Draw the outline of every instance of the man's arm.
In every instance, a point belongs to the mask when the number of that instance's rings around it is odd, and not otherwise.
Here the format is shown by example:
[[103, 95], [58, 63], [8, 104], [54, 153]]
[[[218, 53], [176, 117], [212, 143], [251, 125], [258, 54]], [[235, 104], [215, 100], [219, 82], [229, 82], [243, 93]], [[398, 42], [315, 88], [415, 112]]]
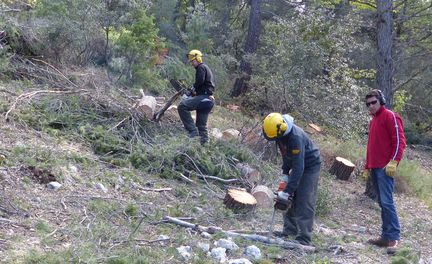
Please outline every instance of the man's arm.
[[387, 124], [387, 130], [389, 131], [391, 143], [391, 159], [399, 162], [402, 158], [406, 145], [406, 139], [405, 139], [403, 122], [401, 118], [401, 117], [393, 112], [392, 111], [390, 116], [389, 114], [389, 118]]
[[305, 145], [300, 136], [294, 136], [291, 140], [290, 149], [288, 149], [289, 154], [292, 159], [292, 165], [291, 172], [289, 176], [287, 187], [285, 188], [284, 192], [290, 193], [294, 193], [297, 189], [301, 178], [303, 175], [304, 169]]

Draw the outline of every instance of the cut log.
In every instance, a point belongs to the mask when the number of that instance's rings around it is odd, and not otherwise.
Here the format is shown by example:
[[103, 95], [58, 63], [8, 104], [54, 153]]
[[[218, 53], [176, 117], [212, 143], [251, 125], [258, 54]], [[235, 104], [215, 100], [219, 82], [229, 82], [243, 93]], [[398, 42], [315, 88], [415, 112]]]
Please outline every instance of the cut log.
[[307, 124], [314, 130], [319, 133], [319, 132], [323, 131], [322, 130], [319, 126], [312, 123]]
[[257, 206], [265, 208], [271, 208], [274, 204], [274, 200], [275, 196], [272, 190], [266, 186], [262, 185], [258, 185], [251, 192], [257, 201]]
[[223, 203], [225, 204], [227, 208], [235, 210], [243, 211], [248, 212], [246, 211], [251, 211], [255, 209], [257, 202], [254, 196], [244, 190], [232, 189], [228, 189], [225, 196]]
[[142, 98], [137, 101], [134, 107], [138, 111], [143, 114], [144, 114], [144, 116], [148, 118], [152, 118], [155, 110], [156, 108], [156, 101], [155, 97], [151, 96], [146, 96], [143, 91], [144, 90], [140, 90], [141, 94], [142, 94]]
[[245, 181], [249, 183], [249, 185], [253, 186], [257, 185], [260, 181], [261, 180], [261, 176], [259, 171], [249, 166], [248, 164], [247, 164], [240, 163], [236, 164], [236, 167], [239, 171], [241, 176]]
[[226, 140], [230, 140], [237, 139], [240, 137], [240, 132], [238, 130], [234, 129], [228, 129], [222, 132], [222, 139]]
[[329, 171], [332, 174], [336, 175], [336, 178], [342, 180], [349, 180], [351, 174], [354, 170], [355, 168], [355, 164], [354, 164], [350, 161], [341, 157], [336, 157]]

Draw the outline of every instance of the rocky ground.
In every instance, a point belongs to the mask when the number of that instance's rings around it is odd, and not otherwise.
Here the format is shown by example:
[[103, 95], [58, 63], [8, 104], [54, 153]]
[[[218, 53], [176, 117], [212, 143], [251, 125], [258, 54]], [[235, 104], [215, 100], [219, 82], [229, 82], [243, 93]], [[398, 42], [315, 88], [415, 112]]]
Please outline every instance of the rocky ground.
[[[203, 253], [207, 246], [212, 250], [220, 244], [221, 235], [205, 237], [193, 230], [166, 223], [162, 219], [166, 215], [182, 218], [190, 222], [206, 226], [218, 226], [226, 230], [240, 230], [258, 233], [268, 231], [272, 210], [260, 208], [256, 212], [245, 215], [235, 214], [223, 207], [222, 200], [225, 191], [218, 185], [211, 183], [190, 184], [179, 180], [169, 180], [143, 174], [138, 171], [131, 171], [106, 164], [93, 155], [88, 146], [77, 143], [56, 140], [44, 134], [17, 124], [7, 123], [2, 120], [0, 124], [0, 151], [5, 157], [0, 166], [0, 263], [63, 263], [53, 261], [57, 258], [78, 263], [107, 263], [118, 254], [127, 250], [132, 257], [135, 252], [147, 252], [148, 258], [142, 263], [210, 263], [216, 259]], [[317, 253], [307, 254], [265, 245], [257, 242], [234, 239], [239, 249], [228, 250], [227, 259], [233, 260], [247, 257], [253, 260], [253, 255], [245, 256], [245, 248], [256, 245], [261, 254], [261, 259], [255, 263], [390, 263], [394, 260], [382, 249], [367, 245], [366, 240], [380, 234], [380, 210], [376, 203], [363, 195], [364, 182], [355, 177], [350, 181], [338, 181], [323, 172], [320, 185], [329, 187], [331, 208], [328, 214], [318, 218], [315, 225], [314, 245]], [[431, 224], [432, 212], [422, 201], [410, 194], [396, 194], [396, 201], [402, 228], [402, 246], [414, 263], [432, 263], [432, 228]], [[34, 157], [60, 160], [54, 171], [41, 173], [21, 164], [14, 164], [12, 157]], [[418, 158], [424, 165], [432, 164], [428, 153], [411, 149], [407, 158]], [[63, 185], [58, 189], [48, 189], [44, 177], [52, 177]], [[192, 247], [192, 255], [199, 256], [185, 261], [179, 252], [188, 246]], [[277, 213], [275, 231], [282, 228], [282, 217]], [[172, 188], [161, 192], [161, 188]]]

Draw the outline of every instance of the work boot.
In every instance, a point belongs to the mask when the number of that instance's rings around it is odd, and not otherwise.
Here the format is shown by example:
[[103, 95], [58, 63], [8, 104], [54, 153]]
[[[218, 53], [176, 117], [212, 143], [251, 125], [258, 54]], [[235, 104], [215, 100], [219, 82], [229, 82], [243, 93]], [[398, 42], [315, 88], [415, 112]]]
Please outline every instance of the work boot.
[[388, 247], [389, 241], [380, 237], [381, 238], [374, 239], [370, 239], [366, 242], [369, 244], [370, 244], [380, 247]]
[[399, 242], [398, 240], [390, 240], [389, 242], [388, 240], [387, 250], [387, 254], [392, 255], [396, 253]]

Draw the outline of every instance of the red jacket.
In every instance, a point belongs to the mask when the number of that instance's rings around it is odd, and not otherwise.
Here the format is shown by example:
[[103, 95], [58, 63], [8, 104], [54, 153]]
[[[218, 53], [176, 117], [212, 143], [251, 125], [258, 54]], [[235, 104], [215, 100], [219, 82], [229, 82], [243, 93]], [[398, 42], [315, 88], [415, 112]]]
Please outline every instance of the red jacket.
[[399, 162], [402, 158], [406, 146], [406, 142], [404, 132], [403, 121], [399, 115], [387, 109], [383, 106], [382, 106], [373, 117], [369, 125], [369, 132], [367, 149], [365, 169], [383, 168], [387, 165], [389, 161], [393, 159]]

